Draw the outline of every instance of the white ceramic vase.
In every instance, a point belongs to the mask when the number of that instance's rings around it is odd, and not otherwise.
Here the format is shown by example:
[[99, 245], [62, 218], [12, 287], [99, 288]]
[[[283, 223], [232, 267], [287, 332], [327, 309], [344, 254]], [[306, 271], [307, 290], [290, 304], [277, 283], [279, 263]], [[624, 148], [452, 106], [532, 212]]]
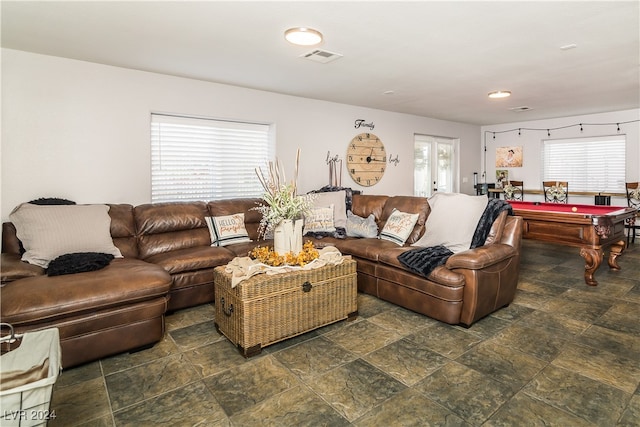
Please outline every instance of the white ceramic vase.
[[283, 220], [274, 228], [274, 251], [281, 255], [291, 252], [295, 255], [302, 251], [302, 234], [303, 222], [302, 218], [297, 220]]

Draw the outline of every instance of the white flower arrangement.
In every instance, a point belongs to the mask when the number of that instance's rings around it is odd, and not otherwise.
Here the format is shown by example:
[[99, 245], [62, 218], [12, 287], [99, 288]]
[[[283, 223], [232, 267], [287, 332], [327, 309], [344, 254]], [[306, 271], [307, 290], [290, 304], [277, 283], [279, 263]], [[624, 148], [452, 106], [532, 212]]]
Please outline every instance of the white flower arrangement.
[[267, 175], [260, 168], [256, 168], [256, 173], [265, 191], [262, 198], [264, 202], [254, 209], [260, 211], [262, 215], [259, 228], [259, 236], [263, 237], [271, 233], [280, 222], [284, 220], [293, 220], [301, 218], [304, 214], [308, 212], [312, 201], [310, 196], [301, 196], [297, 195], [297, 181], [299, 166], [300, 149], [297, 150], [294, 178], [290, 183], [287, 183], [283, 167], [279, 161], [269, 162]]

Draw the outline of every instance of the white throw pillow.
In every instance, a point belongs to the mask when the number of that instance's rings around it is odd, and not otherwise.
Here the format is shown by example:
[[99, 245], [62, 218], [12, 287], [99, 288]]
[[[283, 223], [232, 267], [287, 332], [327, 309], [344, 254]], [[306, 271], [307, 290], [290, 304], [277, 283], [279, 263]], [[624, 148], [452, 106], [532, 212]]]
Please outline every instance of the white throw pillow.
[[415, 214], [405, 213], [398, 210], [394, 209], [385, 224], [380, 234], [380, 239], [389, 240], [401, 246], [404, 244], [413, 230], [420, 214]]
[[334, 223], [334, 206], [331, 205], [327, 207], [318, 207], [310, 209], [308, 213], [304, 217], [304, 229], [303, 234], [306, 234], [310, 232], [318, 233], [323, 232], [335, 232], [336, 230]]
[[244, 213], [238, 213], [236, 214], [213, 217], [205, 217], [206, 222], [209, 229], [212, 244], [210, 246], [224, 246], [236, 243], [252, 242], [250, 241], [244, 222]]
[[456, 253], [469, 249], [478, 223], [488, 203], [487, 195], [475, 196], [456, 193], [438, 193], [428, 199], [431, 210], [426, 220], [424, 235], [411, 246], [431, 247], [441, 245]]
[[21, 240], [25, 250], [21, 260], [46, 268], [50, 261], [62, 255], [80, 252], [94, 252], [110, 254], [122, 259], [121, 251], [114, 245], [110, 232], [111, 219], [108, 213], [110, 207], [106, 205], [39, 205], [24, 203], [15, 208], [9, 217], [16, 229], [17, 237]]
[[306, 195], [313, 198], [310, 208], [334, 206], [333, 219], [334, 223], [334, 227], [346, 228], [347, 217], [346, 214], [346, 190], [341, 190], [339, 191], [329, 192], [311, 193]]

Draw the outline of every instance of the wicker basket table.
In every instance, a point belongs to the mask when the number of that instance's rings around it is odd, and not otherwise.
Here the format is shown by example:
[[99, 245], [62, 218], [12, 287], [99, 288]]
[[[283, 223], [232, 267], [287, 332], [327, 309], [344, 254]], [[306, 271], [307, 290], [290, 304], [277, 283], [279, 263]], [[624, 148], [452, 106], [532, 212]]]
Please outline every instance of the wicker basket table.
[[259, 274], [241, 282], [235, 288], [231, 288], [231, 274], [225, 272], [225, 266], [214, 268], [215, 298], [215, 328], [233, 343], [246, 358], [260, 353], [263, 347], [343, 319], [354, 319], [357, 315], [357, 289], [356, 262], [348, 257], [341, 264], [324, 266], [316, 269], [296, 271], [273, 275]]

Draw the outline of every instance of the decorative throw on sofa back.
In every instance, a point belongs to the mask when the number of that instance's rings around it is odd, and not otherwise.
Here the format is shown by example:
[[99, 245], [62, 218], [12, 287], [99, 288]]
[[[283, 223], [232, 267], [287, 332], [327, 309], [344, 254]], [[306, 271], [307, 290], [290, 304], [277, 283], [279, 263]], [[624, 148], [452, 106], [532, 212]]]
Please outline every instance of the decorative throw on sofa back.
[[[412, 271], [426, 277], [437, 267], [446, 263], [449, 257], [455, 253], [443, 245], [437, 245], [429, 247], [422, 247], [404, 252], [397, 257], [398, 261]], [[513, 210], [509, 203], [499, 199], [490, 199], [477, 225], [469, 249], [471, 249], [482, 246], [486, 240], [493, 224], [502, 211], [508, 211], [509, 215], [513, 215]]]

